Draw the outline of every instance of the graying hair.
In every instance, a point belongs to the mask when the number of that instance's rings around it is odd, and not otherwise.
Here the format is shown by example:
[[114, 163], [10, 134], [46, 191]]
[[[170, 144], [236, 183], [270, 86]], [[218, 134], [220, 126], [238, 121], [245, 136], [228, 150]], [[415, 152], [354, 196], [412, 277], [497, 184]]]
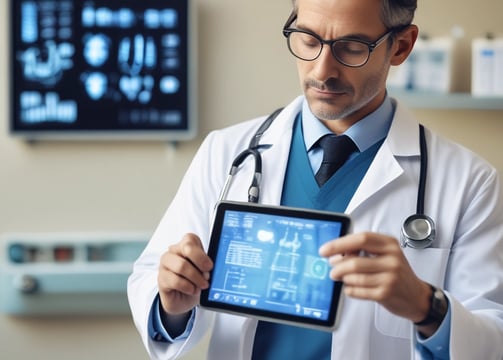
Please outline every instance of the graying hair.
[[[412, 23], [414, 16], [415, 11], [417, 7], [417, 0], [382, 0], [381, 9], [381, 18], [384, 25], [389, 29], [394, 29], [407, 26]], [[293, 7], [295, 12], [297, 12], [297, 0], [292, 0]]]
[[412, 23], [414, 16], [415, 11], [417, 7], [417, 0], [382, 0], [381, 11], [381, 18], [385, 26], [389, 29], [400, 28], [408, 25]]

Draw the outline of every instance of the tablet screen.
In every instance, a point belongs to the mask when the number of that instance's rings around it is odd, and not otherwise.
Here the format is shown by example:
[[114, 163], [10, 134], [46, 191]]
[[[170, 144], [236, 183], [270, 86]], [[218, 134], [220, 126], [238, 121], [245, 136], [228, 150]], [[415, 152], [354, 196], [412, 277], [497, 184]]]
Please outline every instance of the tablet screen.
[[222, 202], [218, 204], [208, 252], [214, 263], [209, 289], [202, 292], [201, 306], [246, 315], [253, 315], [273, 321], [286, 322], [300, 325], [331, 328], [335, 326], [337, 311], [340, 301], [342, 283], [329, 279], [330, 268], [327, 259], [318, 256], [318, 249], [324, 243], [346, 234], [351, 222], [346, 215], [302, 209], [229, 202]]

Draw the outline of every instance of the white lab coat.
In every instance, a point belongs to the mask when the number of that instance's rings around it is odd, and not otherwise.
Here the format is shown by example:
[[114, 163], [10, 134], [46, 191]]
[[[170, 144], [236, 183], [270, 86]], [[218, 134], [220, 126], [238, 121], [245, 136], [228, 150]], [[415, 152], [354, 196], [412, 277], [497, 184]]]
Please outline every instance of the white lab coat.
[[[446, 290], [452, 311], [450, 347], [451, 359], [470, 359], [503, 360], [503, 200], [501, 184], [496, 170], [471, 152], [428, 131], [426, 135], [429, 155], [425, 205], [425, 212], [436, 222], [437, 238], [432, 247], [422, 250], [404, 248], [406, 257], [419, 277]], [[152, 302], [157, 293], [157, 271], [160, 255], [167, 250], [169, 243], [179, 242], [185, 232], [197, 233], [207, 245], [213, 207], [218, 199], [234, 157], [248, 146], [250, 138], [264, 118], [263, 117], [210, 133], [194, 158], [175, 197], [145, 250], [136, 263], [128, 284], [128, 295], [135, 323], [152, 359], [174, 359], [192, 349], [208, 331], [213, 330], [207, 359], [250, 359], [256, 320], [197, 309], [193, 330], [187, 340], [169, 344], [154, 342], [147, 336], [147, 321]], [[419, 171], [419, 141], [418, 124], [399, 102], [392, 125], [388, 135], [348, 206], [347, 212], [354, 219], [353, 232], [374, 231], [392, 235], [398, 239], [404, 219], [415, 212]], [[332, 359], [368, 360], [391, 359], [402, 360], [414, 357], [414, 329], [409, 321], [395, 316], [373, 302], [346, 298], [339, 327], [333, 334]], [[274, 144], [263, 152], [263, 173], [260, 203], [279, 204], [292, 133], [293, 120], [301, 108], [303, 98], [299, 97], [286, 107], [262, 137], [261, 144]], [[253, 172], [253, 162], [250, 157], [236, 175], [227, 199], [245, 201]], [[421, 359], [417, 352], [414, 358]]]

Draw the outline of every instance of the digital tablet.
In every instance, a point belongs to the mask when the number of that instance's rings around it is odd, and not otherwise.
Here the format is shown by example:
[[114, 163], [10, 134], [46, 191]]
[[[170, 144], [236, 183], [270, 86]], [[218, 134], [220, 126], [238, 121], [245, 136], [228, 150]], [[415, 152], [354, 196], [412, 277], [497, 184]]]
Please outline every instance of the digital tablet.
[[264, 320], [331, 331], [336, 327], [342, 301], [342, 283], [329, 278], [330, 265], [326, 259], [318, 256], [318, 249], [322, 244], [337, 238], [349, 232], [351, 224], [350, 218], [344, 214], [278, 206], [270, 206], [224, 201], [217, 204], [208, 250], [208, 254], [214, 262], [214, 267], [210, 275], [210, 286], [201, 293], [200, 305], [208, 309], [258, 318]]

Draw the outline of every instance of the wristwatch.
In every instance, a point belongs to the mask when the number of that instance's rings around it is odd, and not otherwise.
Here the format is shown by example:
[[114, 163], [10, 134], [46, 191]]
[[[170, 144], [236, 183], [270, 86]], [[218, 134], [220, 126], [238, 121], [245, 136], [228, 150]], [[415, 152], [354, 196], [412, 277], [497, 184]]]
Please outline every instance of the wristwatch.
[[441, 289], [434, 286], [430, 284], [432, 292], [430, 299], [430, 305], [428, 313], [424, 319], [418, 322], [414, 323], [416, 326], [420, 326], [429, 325], [433, 323], [441, 323], [447, 313], [448, 309], [448, 300], [444, 293]]

